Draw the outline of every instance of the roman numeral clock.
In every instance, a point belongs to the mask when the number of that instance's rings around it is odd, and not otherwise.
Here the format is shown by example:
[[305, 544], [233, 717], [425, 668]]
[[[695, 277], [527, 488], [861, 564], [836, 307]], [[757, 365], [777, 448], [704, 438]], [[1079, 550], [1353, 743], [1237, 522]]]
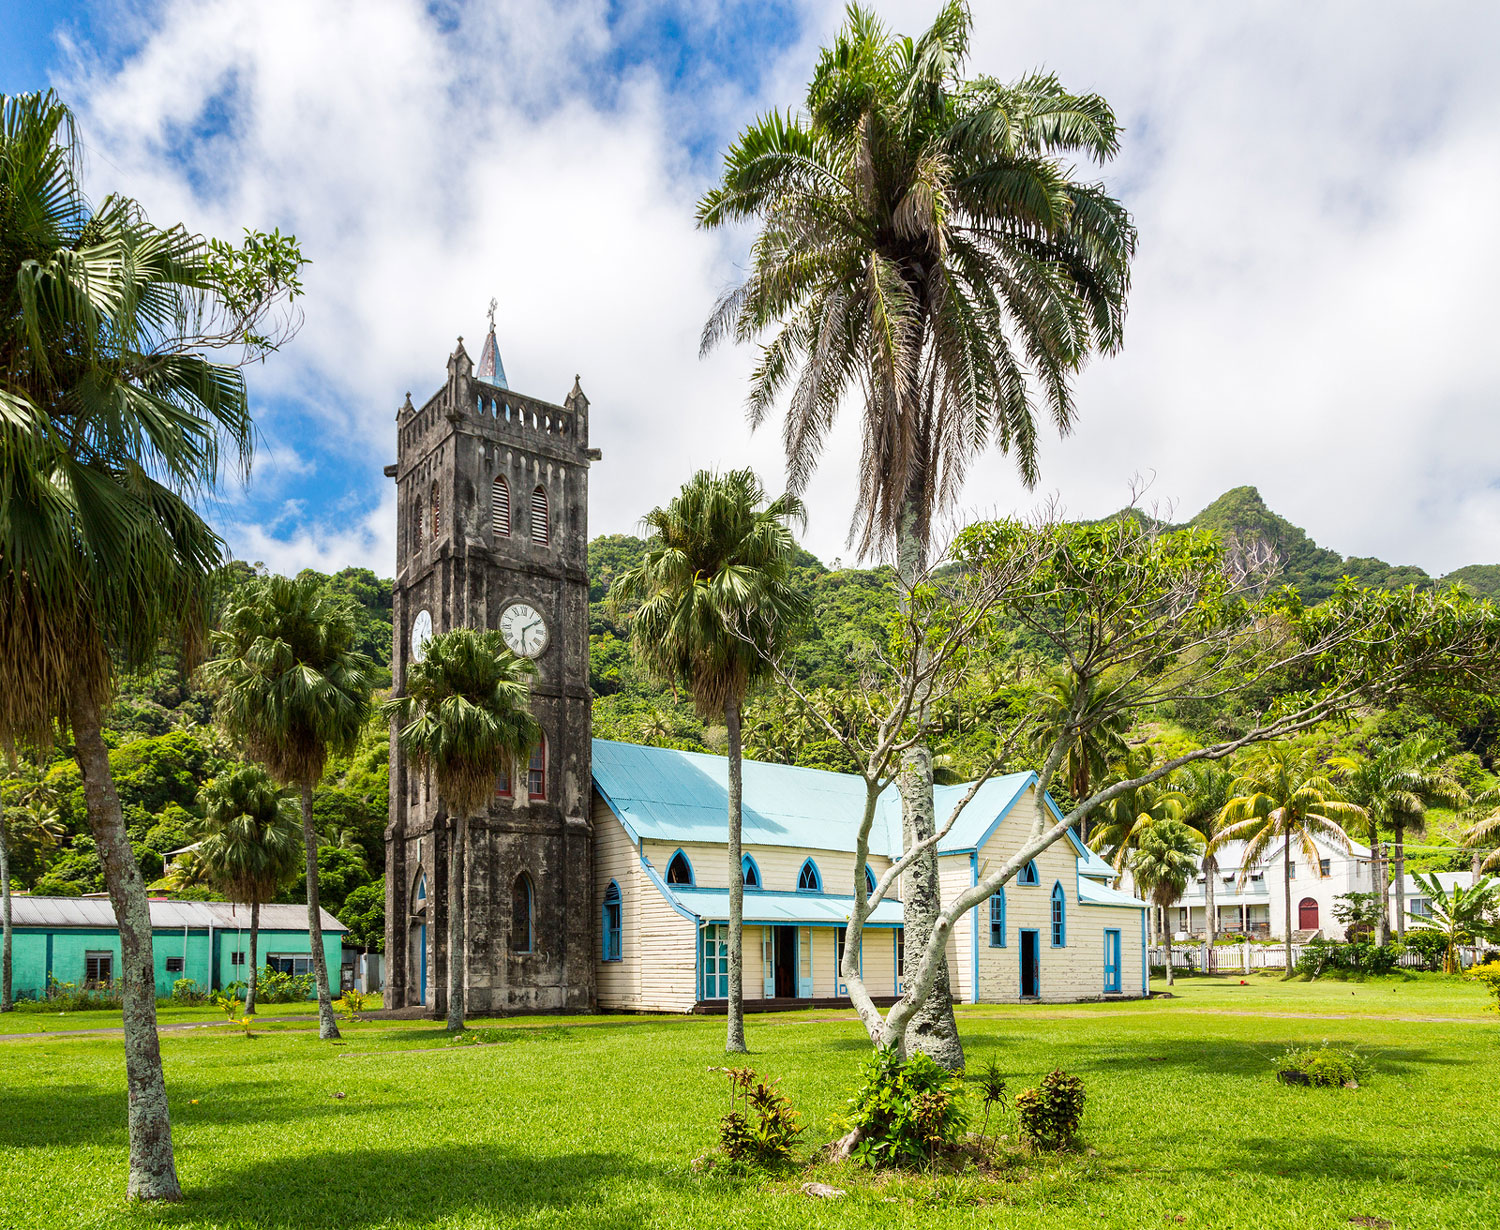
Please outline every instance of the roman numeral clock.
[[[594, 1005], [590, 755], [591, 723], [588, 663], [587, 497], [589, 464], [600, 456], [588, 444], [588, 402], [577, 383], [560, 406], [515, 393], [506, 382], [492, 322], [476, 370], [461, 341], [448, 360], [448, 381], [419, 408], [408, 397], [397, 414], [397, 461], [385, 471], [397, 484], [398, 552], [393, 602], [393, 688], [402, 689], [408, 664], [422, 659], [432, 635], [460, 626], [498, 629], [510, 650], [534, 661], [530, 705], [545, 738], [511, 779], [500, 778], [488, 813], [470, 821], [467, 870], [468, 999], [473, 1011], [586, 1011]], [[392, 746], [390, 823], [387, 830], [387, 1003], [446, 1011], [449, 825], [432, 783], [397, 756]]]

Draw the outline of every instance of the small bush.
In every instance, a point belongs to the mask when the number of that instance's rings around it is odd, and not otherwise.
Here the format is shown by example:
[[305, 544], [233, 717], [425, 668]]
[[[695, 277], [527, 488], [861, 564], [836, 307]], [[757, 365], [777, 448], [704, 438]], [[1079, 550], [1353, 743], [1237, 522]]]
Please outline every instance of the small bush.
[[1084, 1109], [1086, 1097], [1082, 1079], [1056, 1069], [1043, 1078], [1039, 1087], [1026, 1089], [1016, 1095], [1015, 1104], [1019, 1113], [1020, 1134], [1023, 1141], [1035, 1147], [1059, 1149], [1071, 1143], [1077, 1133]]
[[870, 1168], [929, 1164], [938, 1153], [954, 1150], [963, 1140], [968, 1123], [963, 1081], [919, 1051], [903, 1061], [894, 1048], [878, 1048], [864, 1066], [863, 1083], [850, 1102], [848, 1127], [857, 1131], [860, 1139], [853, 1155]]
[[1328, 1087], [1339, 1087], [1358, 1084], [1370, 1071], [1369, 1061], [1352, 1048], [1333, 1046], [1326, 1042], [1316, 1047], [1289, 1047], [1273, 1063], [1279, 1079], [1286, 1083]]
[[304, 1002], [314, 995], [314, 978], [312, 974], [295, 975], [274, 970], [268, 966], [260, 969], [257, 980], [257, 1003], [293, 1003]]
[[1351, 973], [1365, 975], [1384, 975], [1395, 971], [1400, 957], [1407, 951], [1406, 946], [1396, 943], [1380, 945], [1362, 939], [1347, 943], [1318, 939], [1305, 945], [1296, 963], [1295, 972], [1313, 979], [1332, 973]]
[[1421, 968], [1430, 971], [1442, 971], [1447, 948], [1447, 937], [1435, 929], [1420, 927], [1412, 927], [1407, 930], [1405, 937], [1406, 950], [1419, 955], [1423, 962]]
[[171, 996], [171, 1001], [177, 1004], [190, 1005], [200, 1005], [209, 1002], [207, 993], [199, 990], [194, 979], [182, 978], [174, 981]]
[[1488, 990], [1495, 1002], [1490, 1005], [1490, 1011], [1500, 1011], [1500, 956], [1491, 955], [1485, 963], [1475, 966], [1465, 975], [1466, 979], [1480, 984]]
[[49, 973], [44, 1000], [46, 1010], [56, 1012], [99, 1010], [121, 1010], [123, 1006], [122, 985], [117, 981], [105, 984], [79, 985], [73, 982], [61, 982]]
[[723, 1068], [712, 1070], [724, 1072], [730, 1083], [730, 1110], [720, 1121], [720, 1148], [725, 1156], [735, 1162], [754, 1162], [764, 1166], [782, 1163], [789, 1159], [797, 1137], [802, 1130], [797, 1113], [775, 1083], [759, 1079], [753, 1070], [746, 1068]]
[[365, 1005], [365, 996], [356, 989], [351, 988], [344, 991], [334, 1005], [344, 1019], [351, 1022], [358, 1021]]

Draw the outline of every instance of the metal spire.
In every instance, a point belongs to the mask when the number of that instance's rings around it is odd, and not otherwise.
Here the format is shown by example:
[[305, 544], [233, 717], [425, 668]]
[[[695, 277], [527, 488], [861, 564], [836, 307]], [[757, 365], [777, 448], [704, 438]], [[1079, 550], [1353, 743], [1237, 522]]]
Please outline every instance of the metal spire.
[[489, 303], [488, 312], [489, 331], [483, 345], [475, 377], [502, 388], [509, 388], [498, 348], [495, 327], [495, 313], [499, 302], [493, 296]]

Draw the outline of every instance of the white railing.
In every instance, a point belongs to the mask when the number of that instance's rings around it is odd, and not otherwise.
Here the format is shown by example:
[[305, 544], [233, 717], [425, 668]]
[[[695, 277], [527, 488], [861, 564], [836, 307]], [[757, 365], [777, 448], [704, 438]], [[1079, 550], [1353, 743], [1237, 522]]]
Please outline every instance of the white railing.
[[[1286, 966], [1286, 947], [1284, 941], [1275, 943], [1219, 944], [1212, 948], [1212, 973], [1245, 973], [1266, 969], [1284, 970]], [[1205, 944], [1173, 944], [1171, 957], [1173, 969], [1209, 972], [1209, 946]], [[1480, 947], [1463, 947], [1458, 950], [1461, 964], [1466, 970], [1483, 959], [1488, 950]], [[1398, 958], [1398, 966], [1405, 968], [1418, 968], [1424, 966], [1426, 960], [1419, 954], [1408, 951]], [[1152, 967], [1165, 967], [1167, 956], [1165, 945], [1154, 945], [1149, 948], [1149, 959]], [[1294, 967], [1301, 956], [1305, 945], [1293, 942], [1292, 947], [1292, 960]]]

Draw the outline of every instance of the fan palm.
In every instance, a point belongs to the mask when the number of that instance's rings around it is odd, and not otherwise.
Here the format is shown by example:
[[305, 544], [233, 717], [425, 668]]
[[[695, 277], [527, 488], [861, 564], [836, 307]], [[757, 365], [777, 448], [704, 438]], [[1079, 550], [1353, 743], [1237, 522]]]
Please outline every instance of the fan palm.
[[[1181, 898], [1198, 866], [1205, 844], [1203, 835], [1175, 818], [1154, 822], [1142, 833], [1129, 861], [1132, 877], [1137, 888], [1154, 907], [1163, 912]], [[1172, 932], [1169, 925], [1165, 930], [1167, 984], [1174, 985], [1172, 958]]]
[[727, 1050], [744, 1053], [742, 970], [742, 708], [751, 687], [771, 675], [771, 662], [787, 647], [808, 614], [807, 603], [791, 579], [797, 543], [787, 525], [806, 517], [800, 500], [787, 494], [767, 503], [765, 490], [752, 470], [698, 472], [666, 507], [654, 509], [643, 521], [651, 533], [638, 563], [618, 574], [610, 593], [617, 610], [636, 603], [629, 615], [632, 643], [646, 666], [657, 678], [689, 689], [701, 717], [723, 713], [728, 733], [728, 818], [729, 966]]
[[1285, 949], [1287, 977], [1292, 973], [1291, 868], [1295, 846], [1302, 851], [1310, 867], [1317, 868], [1321, 860], [1316, 842], [1322, 840], [1347, 851], [1346, 826], [1363, 821], [1365, 809], [1342, 798], [1311, 752], [1286, 744], [1272, 744], [1247, 764], [1230, 787], [1234, 793], [1223, 809], [1220, 829], [1208, 844], [1216, 850], [1232, 840], [1245, 842], [1240, 878], [1242, 884], [1251, 867], [1280, 850], [1283, 863]]
[[198, 847], [193, 853], [196, 873], [224, 893], [227, 899], [250, 905], [249, 968], [245, 1010], [247, 1016], [255, 1014], [258, 983], [258, 945], [261, 905], [295, 879], [302, 859], [301, 827], [295, 804], [281, 794], [263, 768], [246, 764], [206, 784], [202, 796], [206, 816], [197, 827]]
[[[791, 490], [804, 489], [846, 396], [864, 403], [859, 495], [850, 534], [864, 554], [893, 545], [906, 593], [926, 571], [933, 516], [956, 500], [970, 461], [991, 443], [1013, 454], [1026, 482], [1037, 479], [1037, 401], [1060, 431], [1070, 430], [1074, 412], [1070, 382], [1092, 352], [1119, 348], [1136, 233], [1125, 209], [1100, 186], [1073, 178], [1072, 160], [1108, 161], [1118, 150], [1118, 125], [1102, 97], [1068, 93], [1053, 75], [1032, 74], [1009, 86], [990, 77], [963, 78], [972, 20], [964, 0], [950, 0], [918, 39], [892, 36], [866, 8], [850, 6], [845, 27], [818, 61], [802, 113], [764, 115], [737, 138], [726, 154], [722, 179], [698, 204], [701, 226], [759, 223], [747, 279], [720, 299], [703, 332], [705, 351], [727, 335], [744, 343], [776, 330], [761, 347], [746, 407], [753, 426], [765, 421], [783, 394], [789, 394], [782, 435]], [[909, 1041], [953, 1069], [962, 1065], [945, 961], [940, 961], [931, 994], [912, 1021]], [[934, 824], [932, 756], [919, 745], [902, 756], [903, 837], [908, 846], [931, 835]], [[913, 866], [904, 903], [908, 952], [922, 953], [940, 907], [935, 854]]]
[[1404, 939], [1406, 924], [1405, 897], [1405, 839], [1407, 832], [1425, 830], [1427, 808], [1436, 805], [1458, 807], [1470, 801], [1467, 792], [1448, 767], [1448, 752], [1441, 740], [1415, 735], [1364, 758], [1343, 757], [1335, 761], [1345, 794], [1364, 809], [1363, 827], [1369, 836], [1373, 859], [1380, 869], [1375, 887], [1381, 906], [1379, 941], [1383, 943], [1389, 938], [1388, 893], [1383, 861], [1378, 854], [1380, 827], [1388, 827], [1393, 833], [1393, 859], [1396, 925], [1398, 938]]
[[424, 773], [431, 772], [441, 802], [453, 820], [449, 851], [449, 939], [447, 1028], [459, 1033], [464, 1029], [466, 974], [465, 915], [467, 832], [470, 819], [484, 813], [494, 797], [497, 779], [504, 774], [515, 780], [517, 766], [526, 763], [542, 732], [528, 709], [531, 662], [510, 652], [499, 632], [459, 628], [430, 638], [420, 659], [407, 666], [404, 694], [383, 704], [381, 713], [396, 723], [397, 747]]
[[1234, 774], [1219, 763], [1199, 761], [1178, 770], [1172, 777], [1173, 788], [1182, 801], [1179, 819], [1203, 837], [1202, 869], [1205, 885], [1205, 929], [1211, 968], [1218, 927], [1216, 892], [1219, 872], [1215, 848], [1211, 844], [1222, 822], [1222, 812], [1230, 797]]
[[[136, 203], [114, 194], [93, 205], [83, 194], [73, 117], [51, 93], [0, 97], [0, 744], [46, 745], [59, 724], [71, 732], [88, 813], [120, 931], [130, 1143], [129, 1193], [144, 1199], [180, 1199], [157, 1035], [150, 920], [144, 882], [130, 846], [100, 727], [117, 668], [143, 667], [168, 638], [191, 656], [203, 635], [210, 573], [220, 563], [222, 545], [191, 502], [216, 487], [225, 455], [248, 465], [252, 436], [244, 379], [235, 365], [211, 360], [202, 348], [249, 343], [251, 349], [275, 345], [250, 336], [249, 321], [266, 302], [252, 269], [226, 281], [223, 246], [175, 227], [155, 227]], [[289, 259], [279, 290], [294, 297], [300, 257], [278, 237], [274, 252]]]
[[1500, 904], [1497, 895], [1500, 885], [1490, 879], [1467, 889], [1456, 885], [1451, 892], [1443, 888], [1436, 875], [1415, 873], [1413, 877], [1429, 899], [1430, 916], [1411, 916], [1423, 926], [1440, 932], [1446, 941], [1443, 969], [1445, 973], [1457, 973], [1461, 971], [1458, 947], [1483, 939], [1493, 941], [1500, 937], [1500, 927], [1495, 926], [1494, 915]]
[[214, 657], [202, 667], [202, 678], [213, 692], [216, 718], [281, 785], [298, 788], [300, 796], [312, 961], [319, 1000], [320, 1038], [338, 1039], [322, 933], [317, 864], [318, 835], [313, 821], [313, 792], [330, 755], [352, 751], [372, 711], [372, 662], [356, 650], [357, 624], [351, 599], [328, 593], [315, 575], [293, 579], [276, 576], [255, 580], [239, 591], [211, 640]]

